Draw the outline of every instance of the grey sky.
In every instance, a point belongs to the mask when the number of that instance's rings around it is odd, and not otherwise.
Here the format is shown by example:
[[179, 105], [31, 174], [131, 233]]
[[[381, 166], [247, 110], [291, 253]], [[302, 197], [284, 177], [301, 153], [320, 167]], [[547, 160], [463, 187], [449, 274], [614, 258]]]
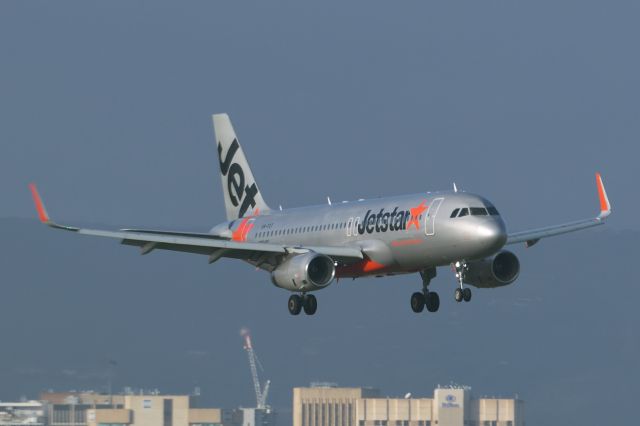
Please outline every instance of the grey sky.
[[0, 399], [51, 384], [58, 387], [99, 387], [104, 356], [119, 359], [117, 385], [158, 386], [167, 391], [184, 391], [201, 384], [211, 400], [219, 404], [252, 403], [249, 375], [237, 330], [246, 325], [255, 330], [255, 344], [273, 382], [273, 403], [280, 407], [289, 404], [289, 388], [317, 379], [378, 386], [390, 394], [427, 394], [435, 384], [451, 380], [468, 383], [485, 393], [522, 393], [534, 424], [549, 418], [556, 424], [572, 422], [587, 424], [617, 423], [596, 407], [617, 407], [620, 421], [635, 410], [631, 394], [608, 393], [600, 387], [629, 390], [637, 381], [638, 336], [632, 272], [638, 233], [637, 209], [640, 72], [640, 5], [636, 2], [557, 1], [303, 2], [37, 2], [1, 1], [0, 16], [0, 217], [35, 218], [26, 183], [36, 180], [54, 219], [120, 226], [177, 227], [203, 229], [225, 219], [210, 114], [229, 112], [267, 203], [287, 206], [325, 202], [326, 194], [336, 200], [451, 188], [452, 182], [492, 199], [513, 229], [587, 217], [598, 209], [594, 172], [601, 171], [614, 209], [608, 228], [555, 240], [518, 253], [523, 263], [523, 277], [511, 288], [474, 292], [474, 303], [457, 307], [452, 300], [453, 277], [442, 269], [435, 284], [444, 302], [439, 315], [417, 317], [409, 311], [408, 298], [419, 282], [413, 276], [345, 283], [321, 293], [319, 316], [292, 321], [285, 309], [286, 294], [271, 287], [268, 277], [239, 262], [224, 261], [210, 267], [202, 257], [165, 253], [140, 258], [133, 249], [44, 229], [26, 221], [2, 220], [0, 270], [5, 305], [0, 310], [0, 328], [4, 341], [0, 359]]
[[0, 216], [32, 216], [26, 182], [37, 180], [53, 214], [59, 218], [86, 219], [117, 225], [209, 226], [224, 217], [209, 114], [224, 111], [230, 113], [267, 201], [287, 206], [324, 202], [325, 195], [345, 199], [449, 188], [453, 179], [465, 189], [486, 194], [504, 212], [513, 228], [590, 215], [596, 206], [593, 171], [602, 171], [616, 211], [612, 226], [638, 229], [631, 197], [637, 176], [635, 147], [639, 136], [640, 58], [636, 53], [638, 6], [635, 2], [519, 2], [409, 2], [324, 2], [320, 5], [279, 2], [245, 4], [210, 2], [2, 2], [0, 17], [1, 62], [0, 190], [4, 200]]

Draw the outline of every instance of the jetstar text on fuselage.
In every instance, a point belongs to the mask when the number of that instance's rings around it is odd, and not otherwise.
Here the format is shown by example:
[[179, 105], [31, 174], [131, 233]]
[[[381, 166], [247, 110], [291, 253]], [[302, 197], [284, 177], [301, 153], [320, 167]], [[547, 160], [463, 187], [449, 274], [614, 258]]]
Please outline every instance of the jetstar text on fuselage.
[[399, 207], [395, 207], [392, 212], [387, 211], [386, 213], [383, 207], [378, 213], [372, 213], [372, 210], [368, 210], [362, 222], [358, 224], [357, 229], [358, 233], [362, 235], [366, 233], [370, 234], [376, 232], [398, 231], [407, 229], [407, 225], [411, 220], [411, 216], [410, 211], [400, 210], [399, 212]]

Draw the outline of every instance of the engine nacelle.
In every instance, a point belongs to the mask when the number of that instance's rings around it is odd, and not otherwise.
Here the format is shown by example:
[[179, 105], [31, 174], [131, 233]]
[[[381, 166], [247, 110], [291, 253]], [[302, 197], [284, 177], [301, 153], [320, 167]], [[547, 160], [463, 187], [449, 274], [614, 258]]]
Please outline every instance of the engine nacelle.
[[479, 261], [469, 262], [467, 265], [467, 269], [464, 275], [464, 282], [473, 286], [480, 288], [491, 288], [503, 286], [513, 283], [518, 278], [520, 270], [520, 264], [516, 255], [508, 251], [503, 251], [491, 257], [486, 258]]
[[274, 285], [291, 291], [300, 291], [307, 292], [321, 289], [329, 285], [335, 277], [335, 266], [333, 261], [329, 256], [311, 252], [299, 254], [288, 258], [273, 271], [271, 277]]

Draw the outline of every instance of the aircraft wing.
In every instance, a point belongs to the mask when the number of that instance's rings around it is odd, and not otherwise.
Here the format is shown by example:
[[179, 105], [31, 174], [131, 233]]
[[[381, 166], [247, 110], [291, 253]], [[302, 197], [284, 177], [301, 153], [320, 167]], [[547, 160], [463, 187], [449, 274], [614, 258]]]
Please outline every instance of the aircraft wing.
[[121, 240], [122, 244], [140, 247], [141, 254], [147, 254], [156, 249], [176, 251], [208, 255], [210, 264], [222, 257], [228, 257], [246, 260], [258, 266], [262, 266], [269, 263], [273, 265], [274, 256], [311, 251], [324, 254], [336, 260], [349, 263], [363, 259], [362, 249], [347, 247], [315, 246], [306, 247], [254, 242], [238, 242], [203, 233], [190, 233], [167, 231], [125, 229], [114, 231], [82, 228], [57, 224], [51, 220], [44, 205], [35, 185], [29, 185], [40, 221], [53, 228], [74, 232], [79, 234], [117, 239]]
[[529, 247], [537, 243], [540, 239], [544, 238], [576, 231], [604, 224], [605, 218], [611, 214], [611, 206], [606, 193], [602, 180], [601, 175], [597, 172], [596, 179], [600, 204], [600, 214], [596, 217], [552, 226], [510, 233], [508, 236], [506, 244], [513, 244], [523, 242]]

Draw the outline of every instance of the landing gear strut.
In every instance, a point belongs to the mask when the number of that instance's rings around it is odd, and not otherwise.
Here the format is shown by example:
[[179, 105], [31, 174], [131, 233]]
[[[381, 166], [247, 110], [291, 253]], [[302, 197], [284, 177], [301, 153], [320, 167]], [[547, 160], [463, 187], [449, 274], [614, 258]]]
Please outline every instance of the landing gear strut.
[[299, 295], [295, 294], [291, 295], [288, 301], [288, 309], [291, 315], [298, 315], [303, 309], [306, 315], [314, 315], [317, 310], [317, 300], [315, 296], [310, 294], [305, 294]]
[[440, 301], [438, 293], [429, 291], [428, 286], [430, 282], [436, 275], [436, 268], [432, 268], [419, 272], [422, 278], [423, 284], [422, 292], [416, 292], [411, 295], [411, 308], [413, 312], [418, 313], [422, 312], [425, 306], [429, 312], [435, 312], [439, 310]]
[[465, 302], [469, 302], [472, 296], [471, 289], [463, 287], [464, 275], [467, 269], [467, 264], [463, 261], [458, 261], [452, 265], [455, 272], [455, 275], [458, 282], [459, 286], [455, 291], [455, 298], [456, 302], [460, 302], [464, 300]]

